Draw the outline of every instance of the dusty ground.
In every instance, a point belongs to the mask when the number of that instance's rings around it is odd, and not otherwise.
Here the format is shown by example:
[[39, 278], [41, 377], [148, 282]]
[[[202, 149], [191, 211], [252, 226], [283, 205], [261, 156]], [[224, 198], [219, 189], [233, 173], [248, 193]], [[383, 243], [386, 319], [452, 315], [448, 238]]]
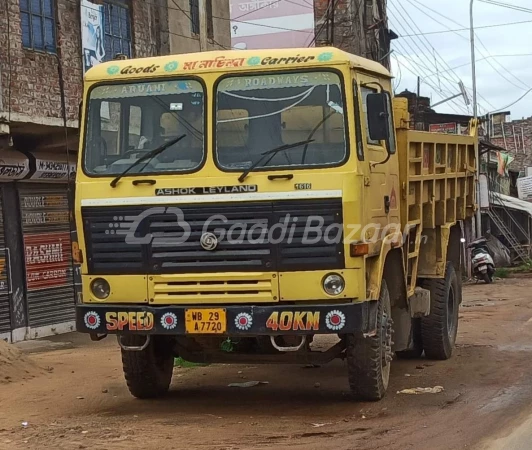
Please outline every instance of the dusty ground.
[[[36, 378], [0, 383], [0, 448], [11, 449], [55, 448], [62, 449], [88, 448], [93, 449], [285, 449], [427, 449], [490, 448], [491, 437], [500, 439], [519, 426], [518, 419], [526, 416], [532, 397], [532, 373], [530, 362], [532, 350], [532, 277], [499, 281], [493, 285], [469, 285], [464, 287], [465, 295], [457, 349], [453, 359], [445, 362], [417, 361], [395, 361], [389, 395], [380, 403], [357, 403], [349, 399], [344, 363], [340, 362], [319, 368], [309, 369], [296, 366], [214, 366], [175, 370], [170, 398], [157, 401], [138, 401], [129, 396], [122, 377], [119, 352], [112, 338], [96, 344], [74, 335], [74, 348], [34, 354], [30, 357], [43, 369], [32, 373]], [[429, 386], [442, 385], [446, 390], [439, 394], [412, 395], [396, 394], [399, 389]], [[246, 388], [228, 388], [229, 383], [250, 380], [270, 381], [268, 385]]]

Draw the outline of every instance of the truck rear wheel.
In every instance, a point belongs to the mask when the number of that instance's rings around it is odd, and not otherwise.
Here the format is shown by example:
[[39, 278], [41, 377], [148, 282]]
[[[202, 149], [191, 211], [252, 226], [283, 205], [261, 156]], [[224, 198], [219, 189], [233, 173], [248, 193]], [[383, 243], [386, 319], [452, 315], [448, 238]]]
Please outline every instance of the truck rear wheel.
[[430, 314], [421, 320], [422, 336], [423, 347], [427, 358], [439, 360], [445, 360], [451, 357], [455, 345], [458, 327], [458, 322], [459, 306], [461, 302], [461, 293], [460, 284], [452, 262], [448, 262], [446, 266], [445, 279], [427, 279], [422, 282], [422, 287], [429, 290], [431, 299]]
[[[172, 377], [174, 356], [167, 342], [164, 338], [157, 336], [152, 336], [149, 344], [143, 351], [128, 351], [121, 349], [123, 369], [128, 388], [132, 395], [140, 399], [156, 398], [166, 394], [169, 388]], [[142, 346], [145, 342], [145, 337], [138, 335], [128, 335], [121, 338], [124, 346]]]
[[391, 361], [393, 356], [391, 348], [392, 342], [392, 329], [391, 308], [389, 293], [386, 283], [383, 279], [378, 304], [376, 336], [366, 337], [351, 334], [346, 336], [346, 347], [348, 374], [350, 387], [353, 394], [357, 399], [372, 401], [383, 399], [389, 383]]

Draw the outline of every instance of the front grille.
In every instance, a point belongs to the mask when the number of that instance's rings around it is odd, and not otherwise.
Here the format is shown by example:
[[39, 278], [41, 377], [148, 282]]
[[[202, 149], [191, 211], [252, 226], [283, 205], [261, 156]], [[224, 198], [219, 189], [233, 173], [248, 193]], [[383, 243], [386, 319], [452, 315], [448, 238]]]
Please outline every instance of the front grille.
[[[178, 273], [289, 271], [339, 269], [344, 267], [341, 199], [323, 200], [199, 205], [152, 207], [91, 207], [82, 209], [89, 269], [91, 274], [153, 274]], [[218, 236], [218, 245], [214, 251], [205, 250], [199, 243], [204, 232], [210, 232]], [[128, 237], [123, 233], [133, 222], [135, 234]], [[311, 242], [302, 246], [304, 236]], [[305, 226], [310, 220], [311, 228]], [[223, 220], [215, 215], [223, 215]]]
[[142, 245], [125, 242], [125, 236], [115, 233], [119, 230], [114, 225], [123, 222], [119, 219], [131, 216], [137, 216], [143, 212], [143, 208], [132, 208], [126, 207], [114, 208], [84, 208], [82, 213], [85, 237], [87, 245], [88, 261], [91, 273], [100, 274], [126, 273], [131, 274], [146, 272], [145, 253]]
[[169, 275], [155, 276], [153, 280], [153, 285], [149, 288], [154, 290], [150, 295], [154, 304], [181, 303], [194, 303], [203, 302], [208, 303], [231, 302], [243, 302], [252, 299], [257, 302], [269, 302], [278, 295], [276, 281], [268, 274], [250, 273], [244, 275], [231, 277], [230, 279], [220, 278], [214, 274], [210, 276], [208, 280], [188, 276], [184, 279]]

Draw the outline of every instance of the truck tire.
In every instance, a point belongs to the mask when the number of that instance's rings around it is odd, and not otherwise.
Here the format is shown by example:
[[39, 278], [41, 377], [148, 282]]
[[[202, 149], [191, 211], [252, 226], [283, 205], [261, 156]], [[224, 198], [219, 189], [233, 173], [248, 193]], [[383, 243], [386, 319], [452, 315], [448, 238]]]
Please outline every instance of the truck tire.
[[430, 291], [431, 302], [429, 315], [421, 319], [422, 341], [426, 357], [430, 359], [441, 360], [448, 360], [452, 355], [456, 339], [458, 327], [458, 322], [459, 306], [461, 302], [461, 293], [460, 284], [452, 262], [448, 262], [446, 266], [445, 279], [424, 279], [421, 286]]
[[[167, 393], [172, 377], [174, 357], [165, 340], [161, 339], [157, 336], [152, 336], [151, 340], [147, 347], [142, 351], [128, 351], [121, 349], [123, 369], [124, 374], [129, 391], [135, 397], [141, 399], [146, 399], [160, 397]], [[146, 337], [137, 335], [122, 336], [122, 343], [127, 346], [143, 346]]]
[[393, 356], [391, 348], [392, 340], [392, 326], [390, 297], [386, 282], [383, 279], [378, 303], [377, 322], [377, 331], [375, 336], [367, 337], [356, 334], [346, 335], [346, 352], [349, 384], [354, 397], [361, 400], [376, 401], [383, 398], [388, 387], [391, 361]]

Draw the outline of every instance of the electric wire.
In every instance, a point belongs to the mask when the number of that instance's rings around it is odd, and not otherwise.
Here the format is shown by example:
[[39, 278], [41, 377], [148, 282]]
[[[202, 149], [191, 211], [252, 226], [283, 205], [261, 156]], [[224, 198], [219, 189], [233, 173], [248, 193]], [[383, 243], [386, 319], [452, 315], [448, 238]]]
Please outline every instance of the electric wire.
[[[427, 78], [432, 70], [430, 67], [432, 63], [427, 64], [423, 57], [427, 59], [421, 46], [417, 43], [415, 39], [411, 39], [409, 40], [404, 40], [403, 43], [397, 41], [393, 44], [401, 49], [404, 54], [398, 53], [402, 56], [407, 59], [406, 54], [408, 54], [417, 59], [417, 61], [412, 61], [413, 66], [417, 66], [420, 72], [416, 75], [422, 78]], [[441, 93], [446, 93], [451, 96], [456, 94], [456, 87], [446, 78], [447, 84], [452, 86], [450, 92], [446, 86], [445, 89], [440, 89], [434, 85], [430, 85], [432, 88]], [[454, 99], [449, 101], [461, 110], [468, 110], [462, 103], [458, 102]], [[406, 30], [398, 19], [397, 20], [390, 10], [390, 14], [397, 26], [401, 27], [402, 29]], [[417, 48], [422, 56], [419, 56], [417, 52], [410, 43], [410, 40]], [[455, 83], [455, 80], [451, 81]], [[404, 43], [405, 46], [401, 45]]]
[[498, 6], [518, 11], [522, 12], [531, 13], [532, 13], [532, 9], [520, 6], [493, 0], [479, 0], [480, 2], [496, 6]]
[[[506, 72], [525, 87], [518, 86], [510, 80], [503, 74], [493, 65], [489, 59], [487, 59], [487, 62], [501, 77], [514, 86], [520, 89], [524, 90], [530, 88], [525, 83], [505, 68], [504, 66], [494, 59], [505, 72]], [[426, 9], [459, 26], [464, 26], [453, 19], [448, 17], [429, 7], [425, 5], [418, 0], [406, 0], [411, 3], [413, 1], [421, 6]], [[445, 28], [449, 29], [451, 28], [447, 26], [422, 10], [420, 9], [418, 10], [434, 21]], [[479, 42], [484, 48], [486, 52], [490, 55], [489, 51], [482, 41], [479, 36], [475, 32], [475, 35]], [[469, 38], [457, 33], [454, 34], [465, 40], [469, 41]], [[480, 50], [477, 46], [477, 50], [482, 56], [487, 56]]]
[[[436, 59], [434, 66], [438, 72], [438, 68], [436, 62], [438, 58], [447, 68], [451, 68], [447, 62], [435, 48], [427, 38], [423, 36], [420, 40], [430, 54], [431, 49]], [[452, 69], [451, 74], [457, 78], [452, 82], [457, 84], [461, 82], [461, 78]], [[403, 10], [406, 16], [408, 16], [408, 13], [402, 4], [398, 2], [399, 7]], [[416, 29], [420, 32], [422, 31], [417, 24], [413, 22]], [[456, 92], [456, 86], [452, 86], [451, 89], [454, 92]], [[399, 10], [400, 15], [404, 20], [404, 17]]]
[[[400, 52], [396, 49], [394, 53], [396, 53], [408, 62], [410, 63], [410, 65], [417, 68], [417, 72], [407, 64], [403, 64], [403, 68], [415, 76], [423, 79], [423, 83], [432, 88], [437, 94], [443, 101], [449, 93], [439, 89], [439, 88], [430, 81], [429, 82], [427, 77], [422, 77], [426, 74], [426, 68], [419, 64], [418, 61], [412, 59], [404, 54]], [[462, 111], [459, 109], [465, 108], [460, 104], [458, 104], [458, 108], [454, 103], [449, 103], [448, 105], [455, 113], [459, 114], [463, 114], [463, 109]]]
[[[430, 35], [452, 33], [464, 31], [470, 31], [469, 27], [465, 28], [453, 29], [427, 32], [411, 34], [403, 35], [398, 36], [400, 37], [406, 37], [425, 36]], [[532, 23], [532, 20], [524, 20], [526, 21], [508, 22], [502, 23], [489, 25], [479, 26], [475, 26], [475, 30], [502, 27]]]

